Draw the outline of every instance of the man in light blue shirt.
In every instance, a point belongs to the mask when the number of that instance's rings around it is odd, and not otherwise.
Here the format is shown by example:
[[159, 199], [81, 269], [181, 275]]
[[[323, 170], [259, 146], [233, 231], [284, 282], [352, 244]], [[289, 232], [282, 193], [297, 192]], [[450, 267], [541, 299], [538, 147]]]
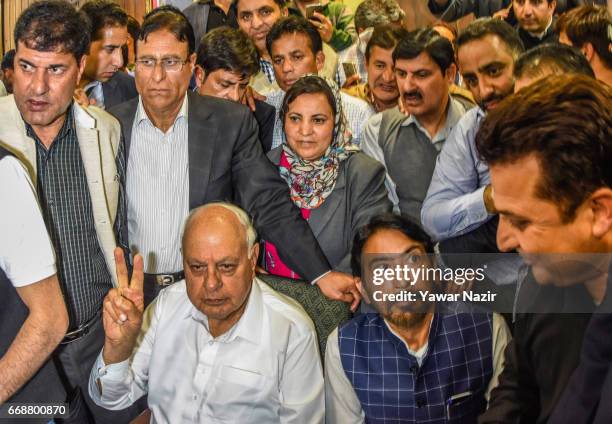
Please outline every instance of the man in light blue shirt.
[[513, 72], [514, 62], [523, 49], [522, 43], [510, 25], [498, 19], [485, 18], [472, 22], [457, 38], [459, 68], [466, 84], [472, 93], [479, 106], [466, 113], [453, 129], [438, 157], [431, 183], [421, 211], [421, 219], [423, 227], [435, 240], [444, 240], [468, 233], [476, 229], [494, 217], [495, 213], [490, 182], [488, 167], [479, 157], [475, 144], [475, 137], [485, 113], [513, 92], [514, 82]]

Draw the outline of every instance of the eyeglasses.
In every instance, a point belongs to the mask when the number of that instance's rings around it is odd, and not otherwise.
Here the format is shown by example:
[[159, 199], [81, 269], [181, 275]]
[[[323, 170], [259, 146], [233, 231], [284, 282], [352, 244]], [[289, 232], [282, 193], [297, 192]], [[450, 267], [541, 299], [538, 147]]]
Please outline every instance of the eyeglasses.
[[190, 61], [188, 60], [181, 60], [174, 58], [164, 58], [159, 60], [151, 58], [146, 58], [142, 59], [135, 60], [136, 67], [146, 71], [150, 71], [154, 70], [159, 63], [163, 69], [167, 72], [177, 72], [181, 71], [184, 65]]

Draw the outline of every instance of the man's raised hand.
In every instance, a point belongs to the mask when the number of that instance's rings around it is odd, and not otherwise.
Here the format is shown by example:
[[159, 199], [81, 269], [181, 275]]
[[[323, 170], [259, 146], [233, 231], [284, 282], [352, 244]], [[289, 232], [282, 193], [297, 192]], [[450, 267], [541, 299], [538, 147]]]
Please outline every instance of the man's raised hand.
[[122, 249], [116, 248], [114, 252], [117, 273], [118, 287], [111, 289], [104, 300], [103, 313], [103, 321], [105, 333], [105, 342], [103, 356], [105, 364], [117, 363], [129, 358], [134, 347], [142, 324], [144, 308], [143, 281], [144, 277], [143, 268], [143, 258], [139, 255], [135, 255], [132, 277], [130, 281]]

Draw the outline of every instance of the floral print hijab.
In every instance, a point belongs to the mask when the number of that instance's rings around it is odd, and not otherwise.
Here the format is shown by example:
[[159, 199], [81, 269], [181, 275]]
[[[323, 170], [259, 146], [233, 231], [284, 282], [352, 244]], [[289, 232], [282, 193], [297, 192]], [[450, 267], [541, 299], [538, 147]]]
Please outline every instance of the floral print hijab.
[[[295, 84], [306, 78], [315, 78], [329, 87], [334, 97], [336, 110], [332, 142], [322, 157], [314, 161], [306, 161], [299, 157], [286, 142], [285, 134], [283, 130], [283, 152], [290, 166], [289, 168], [280, 167], [280, 175], [288, 184], [290, 188], [290, 196], [295, 205], [303, 209], [314, 209], [320, 206], [333, 190], [338, 176], [340, 163], [354, 153], [360, 150], [352, 141], [352, 136], [342, 109], [342, 104], [340, 92], [335, 82], [330, 79], [310, 74], [302, 77]], [[282, 122], [284, 126], [284, 111]]]

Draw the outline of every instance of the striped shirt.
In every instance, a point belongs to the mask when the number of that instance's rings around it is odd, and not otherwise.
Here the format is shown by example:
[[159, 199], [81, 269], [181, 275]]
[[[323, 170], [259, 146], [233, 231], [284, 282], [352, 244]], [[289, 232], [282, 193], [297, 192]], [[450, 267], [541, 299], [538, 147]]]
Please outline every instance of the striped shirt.
[[[37, 156], [37, 168], [38, 172], [37, 189], [44, 219], [52, 240], [56, 255], [57, 268], [69, 315], [70, 329], [74, 329], [91, 319], [101, 308], [105, 295], [113, 285], [111, 276], [97, 237], [90, 193], [78, 142], [72, 107], [68, 111], [65, 122], [48, 150], [29, 124], [25, 123], [27, 135], [35, 140]], [[117, 168], [122, 169], [118, 160]]]
[[[360, 144], [362, 131], [366, 123], [374, 113], [372, 109], [368, 103], [360, 99], [341, 92], [341, 97], [343, 110], [353, 137], [352, 142], [358, 145]], [[283, 90], [278, 90], [267, 95], [265, 102], [275, 107], [276, 111], [275, 125], [273, 134], [272, 149], [280, 146], [283, 142], [283, 125], [280, 119], [280, 111], [285, 93]]]
[[181, 239], [182, 228], [189, 211], [188, 144], [188, 101], [186, 95], [182, 107], [173, 124], [166, 133], [155, 127], [147, 115], [140, 99], [132, 128], [130, 154], [127, 169], [128, 227], [130, 248], [133, 253], [139, 253], [143, 256], [145, 272], [154, 274], [178, 272], [182, 270]]

